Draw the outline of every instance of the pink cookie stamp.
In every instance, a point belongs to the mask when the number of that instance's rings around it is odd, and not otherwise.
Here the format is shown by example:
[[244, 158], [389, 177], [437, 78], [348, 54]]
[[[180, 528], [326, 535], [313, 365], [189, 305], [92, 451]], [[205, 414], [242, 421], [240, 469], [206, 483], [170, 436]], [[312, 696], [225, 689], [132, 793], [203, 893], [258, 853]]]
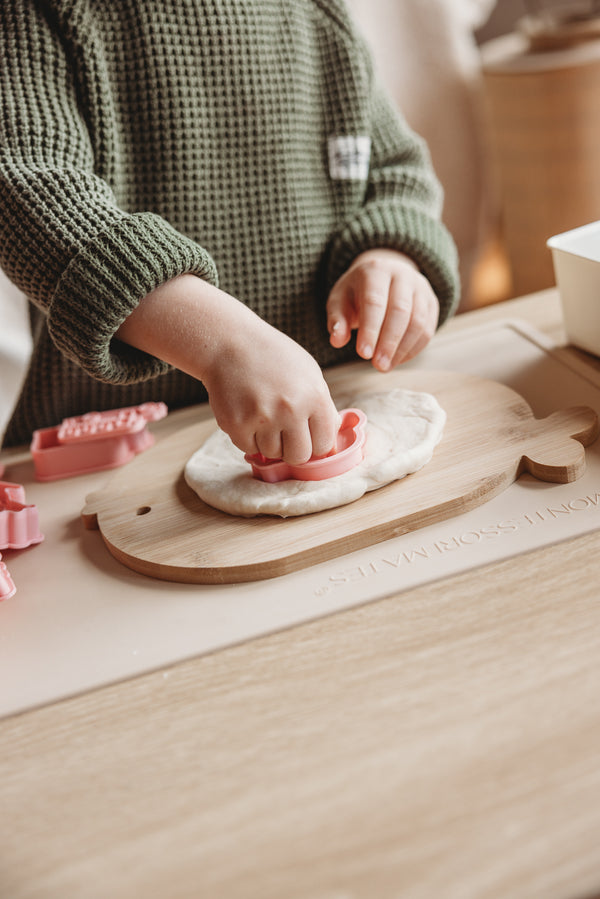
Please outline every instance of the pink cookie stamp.
[[[36, 505], [25, 503], [25, 491], [21, 484], [0, 481], [0, 549], [22, 549], [40, 542], [44, 539], [39, 527], [38, 511]], [[0, 553], [0, 600], [8, 598], [14, 595], [16, 588], [7, 567]]]
[[12, 597], [16, 591], [16, 587], [5, 564], [2, 560], [2, 556], [0, 553], [0, 601]]
[[101, 412], [91, 412], [81, 416], [64, 419], [61, 425], [34, 431], [31, 448], [37, 481], [48, 481], [117, 467], [129, 461], [137, 454], [153, 445], [154, 438], [146, 426], [148, 422], [158, 420], [167, 416], [166, 404], [149, 402], [135, 407], [129, 407]]
[[270, 459], [259, 453], [244, 455], [245, 460], [250, 463], [254, 478], [273, 483], [289, 479], [309, 481], [324, 480], [347, 472], [360, 463], [364, 456], [364, 448], [366, 437], [366, 416], [361, 410], [350, 408], [341, 412], [341, 424], [336, 440], [336, 446], [329, 455], [319, 458], [313, 458], [303, 464], [291, 465], [280, 459]]
[[44, 539], [39, 528], [39, 521], [37, 506], [25, 503], [25, 492], [23, 487], [19, 484], [0, 481], [0, 549], [22, 549], [40, 542]]

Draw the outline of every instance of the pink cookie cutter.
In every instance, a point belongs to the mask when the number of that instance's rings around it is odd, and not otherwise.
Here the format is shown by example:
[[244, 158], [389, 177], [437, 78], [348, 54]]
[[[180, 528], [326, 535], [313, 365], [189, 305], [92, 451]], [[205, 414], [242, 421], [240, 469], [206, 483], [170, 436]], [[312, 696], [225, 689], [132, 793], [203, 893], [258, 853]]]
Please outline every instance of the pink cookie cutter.
[[26, 504], [24, 488], [19, 484], [0, 481], [0, 549], [22, 549], [40, 542], [44, 539], [39, 528], [39, 519], [37, 507], [32, 504]]
[[244, 455], [245, 460], [250, 463], [255, 478], [272, 483], [288, 479], [311, 481], [324, 480], [345, 473], [360, 463], [364, 456], [364, 446], [366, 438], [366, 416], [361, 410], [350, 408], [340, 412], [342, 422], [337, 436], [335, 449], [327, 456], [320, 458], [312, 458], [303, 464], [291, 465], [280, 459], [269, 459], [260, 453]]
[[12, 597], [16, 591], [16, 587], [5, 564], [2, 561], [2, 556], [0, 553], [0, 601]]
[[129, 407], [101, 412], [91, 412], [81, 416], [64, 419], [61, 425], [35, 431], [30, 448], [34, 463], [36, 480], [47, 481], [118, 467], [129, 461], [137, 454], [153, 445], [154, 439], [146, 426], [149, 421], [156, 421], [166, 416], [168, 410], [164, 403], [149, 402], [135, 407]]
[[[0, 549], [22, 549], [34, 544], [41, 542], [44, 538], [39, 529], [39, 520], [37, 507], [32, 504], [26, 504], [24, 487], [19, 484], [0, 481]], [[0, 600], [12, 597], [16, 591], [16, 587], [0, 553]]]

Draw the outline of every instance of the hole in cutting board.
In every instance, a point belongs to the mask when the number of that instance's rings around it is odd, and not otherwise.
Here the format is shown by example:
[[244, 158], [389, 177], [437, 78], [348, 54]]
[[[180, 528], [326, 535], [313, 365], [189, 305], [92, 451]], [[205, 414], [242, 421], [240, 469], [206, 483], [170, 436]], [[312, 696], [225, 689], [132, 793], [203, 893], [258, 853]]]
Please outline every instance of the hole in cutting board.
[[148, 514], [151, 510], [151, 506], [140, 506], [136, 511], [136, 515], [140, 516]]

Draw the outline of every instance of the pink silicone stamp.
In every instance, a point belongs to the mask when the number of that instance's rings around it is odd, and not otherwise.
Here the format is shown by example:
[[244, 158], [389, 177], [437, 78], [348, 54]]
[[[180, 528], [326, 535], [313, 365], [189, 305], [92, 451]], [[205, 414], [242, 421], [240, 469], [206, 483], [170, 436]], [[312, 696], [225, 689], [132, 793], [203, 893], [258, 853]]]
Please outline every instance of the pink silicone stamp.
[[0, 601], [11, 597], [16, 593], [16, 588], [14, 583], [6, 566], [2, 560], [2, 556], [0, 553]]
[[272, 483], [288, 479], [309, 480], [324, 480], [342, 474], [359, 464], [363, 460], [366, 435], [366, 416], [361, 410], [351, 408], [343, 410], [340, 414], [342, 421], [336, 440], [336, 446], [329, 455], [321, 458], [313, 458], [303, 464], [291, 465], [280, 459], [270, 459], [259, 453], [245, 455], [245, 460], [251, 464], [253, 477]]
[[32, 504], [26, 504], [24, 488], [19, 484], [0, 481], [0, 549], [22, 549], [42, 541], [43, 537], [39, 528], [39, 519], [37, 507]]
[[116, 467], [125, 464], [137, 454], [153, 445], [154, 439], [146, 426], [149, 421], [157, 421], [167, 415], [166, 404], [149, 402], [136, 407], [130, 407], [102, 412], [91, 412], [81, 416], [64, 419], [59, 426], [34, 431], [31, 449], [37, 480], [48, 481]]
[[[39, 529], [39, 520], [37, 507], [32, 504], [26, 504], [24, 487], [19, 484], [0, 481], [0, 549], [22, 549], [41, 542], [44, 538]], [[0, 553], [0, 600], [12, 597], [16, 591], [16, 587]]]

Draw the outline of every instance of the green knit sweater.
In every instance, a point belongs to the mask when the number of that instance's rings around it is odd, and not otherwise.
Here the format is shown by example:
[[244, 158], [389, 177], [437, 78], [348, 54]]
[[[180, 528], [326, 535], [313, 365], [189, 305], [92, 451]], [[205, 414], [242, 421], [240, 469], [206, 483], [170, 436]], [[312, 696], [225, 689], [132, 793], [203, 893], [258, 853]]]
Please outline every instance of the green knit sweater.
[[452, 312], [459, 295], [454, 244], [440, 222], [441, 194], [422, 141], [407, 128], [375, 81], [370, 60], [341, 0], [2, 0], [0, 7], [0, 266], [31, 300], [34, 352], [23, 390], [5, 435], [5, 445], [28, 442], [34, 429], [57, 423], [69, 415], [160, 399], [172, 408], [207, 399], [203, 385], [113, 338], [121, 323], [148, 292], [171, 277], [188, 271], [217, 284], [303, 345], [323, 367], [352, 358], [354, 349], [331, 349], [325, 325], [325, 299], [334, 282], [360, 252], [377, 246], [399, 248], [413, 257], [430, 281], [440, 301], [442, 321]]

